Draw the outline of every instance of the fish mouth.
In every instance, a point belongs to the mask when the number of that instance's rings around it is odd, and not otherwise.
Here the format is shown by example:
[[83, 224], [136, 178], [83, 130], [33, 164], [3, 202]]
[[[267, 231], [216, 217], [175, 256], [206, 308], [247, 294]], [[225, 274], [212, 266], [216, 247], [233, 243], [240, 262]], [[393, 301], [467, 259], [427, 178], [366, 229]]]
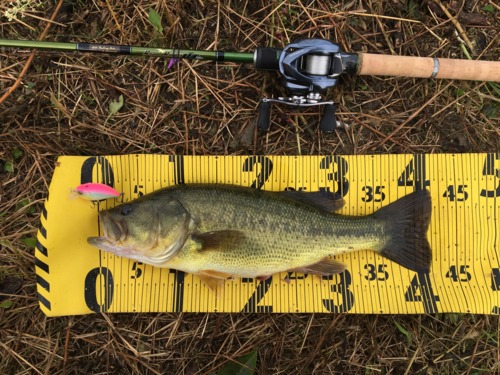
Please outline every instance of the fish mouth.
[[124, 221], [115, 220], [106, 212], [101, 212], [99, 215], [100, 220], [102, 229], [102, 237], [107, 239], [111, 242], [121, 242], [125, 240], [127, 236], [128, 232], [126, 224]]
[[101, 236], [95, 237], [89, 237], [87, 241], [90, 244], [97, 247], [109, 249], [114, 249], [118, 246], [126, 239], [128, 232], [126, 225], [124, 221], [113, 220], [106, 212], [101, 212], [99, 216], [102, 232]]

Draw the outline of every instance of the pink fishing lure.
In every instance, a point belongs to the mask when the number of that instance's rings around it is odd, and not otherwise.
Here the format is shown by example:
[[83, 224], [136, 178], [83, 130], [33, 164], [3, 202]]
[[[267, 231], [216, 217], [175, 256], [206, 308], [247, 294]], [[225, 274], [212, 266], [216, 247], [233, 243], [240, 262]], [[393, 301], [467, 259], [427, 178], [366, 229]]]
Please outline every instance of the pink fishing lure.
[[104, 200], [106, 199], [119, 197], [122, 194], [110, 186], [104, 184], [96, 183], [86, 183], [78, 186], [73, 190], [74, 194], [82, 198], [93, 201]]

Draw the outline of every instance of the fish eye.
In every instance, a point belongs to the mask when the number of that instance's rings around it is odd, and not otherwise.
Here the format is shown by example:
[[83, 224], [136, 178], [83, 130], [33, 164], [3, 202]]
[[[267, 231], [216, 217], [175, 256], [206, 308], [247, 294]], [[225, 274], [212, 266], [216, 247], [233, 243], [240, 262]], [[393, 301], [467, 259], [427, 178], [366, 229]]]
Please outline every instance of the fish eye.
[[127, 215], [131, 213], [132, 209], [133, 208], [129, 205], [125, 205], [122, 207], [121, 214], [123, 215]]

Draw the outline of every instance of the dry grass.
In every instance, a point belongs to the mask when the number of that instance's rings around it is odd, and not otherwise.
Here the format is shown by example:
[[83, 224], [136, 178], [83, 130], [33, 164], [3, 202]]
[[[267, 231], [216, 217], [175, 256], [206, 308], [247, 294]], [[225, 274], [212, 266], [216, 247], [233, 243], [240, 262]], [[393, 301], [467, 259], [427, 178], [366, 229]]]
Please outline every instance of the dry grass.
[[[371, 77], [346, 77], [330, 94], [340, 106], [339, 118], [351, 127], [329, 135], [318, 132], [319, 111], [300, 112], [273, 106], [271, 132], [261, 135], [253, 131], [260, 96], [282, 94], [276, 75], [254, 71], [250, 65], [181, 62], [167, 71], [166, 60], [38, 52], [17, 89], [0, 104], [0, 280], [23, 279], [22, 289], [7, 299], [14, 303], [9, 309], [0, 309], [0, 373], [38, 374], [81, 373], [158, 373], [201, 374], [213, 371], [242, 354], [258, 350], [257, 373], [331, 373], [394, 374], [435, 373], [480, 374], [499, 371], [498, 316], [445, 315], [429, 316], [404, 316], [197, 314], [96, 315], [47, 319], [37, 307], [33, 251], [21, 241], [35, 235], [42, 206], [57, 156], [135, 153], [192, 154], [328, 154], [479, 152], [500, 151], [499, 95], [486, 83]], [[281, 46], [302, 37], [320, 37], [336, 41], [349, 51], [466, 58], [464, 49], [474, 58], [498, 61], [499, 8], [492, 0], [477, 0], [465, 2], [426, 1], [349, 1], [331, 2], [288, 0], [278, 3], [258, 1], [108, 1], [64, 2], [47, 31], [46, 40], [185, 47], [191, 49], [216, 49], [252, 52], [257, 46]], [[44, 1], [40, 7], [26, 7], [13, 22], [0, 17], [0, 34], [3, 38], [38, 39], [55, 10], [56, 1]], [[28, 59], [29, 51], [0, 50], [0, 96], [15, 83]], [[164, 35], [156, 33], [146, 17], [151, 6], [163, 16]], [[109, 101], [124, 96], [124, 107], [106, 123]], [[15, 5], [15, 1], [0, 2], [0, 13]]]

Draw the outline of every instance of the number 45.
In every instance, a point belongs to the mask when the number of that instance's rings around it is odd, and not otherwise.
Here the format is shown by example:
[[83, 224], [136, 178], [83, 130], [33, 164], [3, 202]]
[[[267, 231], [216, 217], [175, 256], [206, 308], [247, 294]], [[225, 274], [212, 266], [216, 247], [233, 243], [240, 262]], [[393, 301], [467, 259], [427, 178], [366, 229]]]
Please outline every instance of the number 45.
[[472, 277], [470, 272], [468, 272], [469, 266], [470, 265], [460, 265], [458, 271], [460, 272], [457, 272], [457, 266], [453, 265], [452, 265], [449, 270], [444, 277], [449, 278], [454, 282], [458, 282], [459, 281], [463, 282], [467, 282], [471, 280]]
[[467, 200], [468, 198], [468, 192], [466, 191], [467, 185], [458, 185], [455, 190], [455, 185], [449, 185], [443, 195], [443, 197], [447, 198], [452, 202], [456, 201], [458, 202], [462, 202]]

